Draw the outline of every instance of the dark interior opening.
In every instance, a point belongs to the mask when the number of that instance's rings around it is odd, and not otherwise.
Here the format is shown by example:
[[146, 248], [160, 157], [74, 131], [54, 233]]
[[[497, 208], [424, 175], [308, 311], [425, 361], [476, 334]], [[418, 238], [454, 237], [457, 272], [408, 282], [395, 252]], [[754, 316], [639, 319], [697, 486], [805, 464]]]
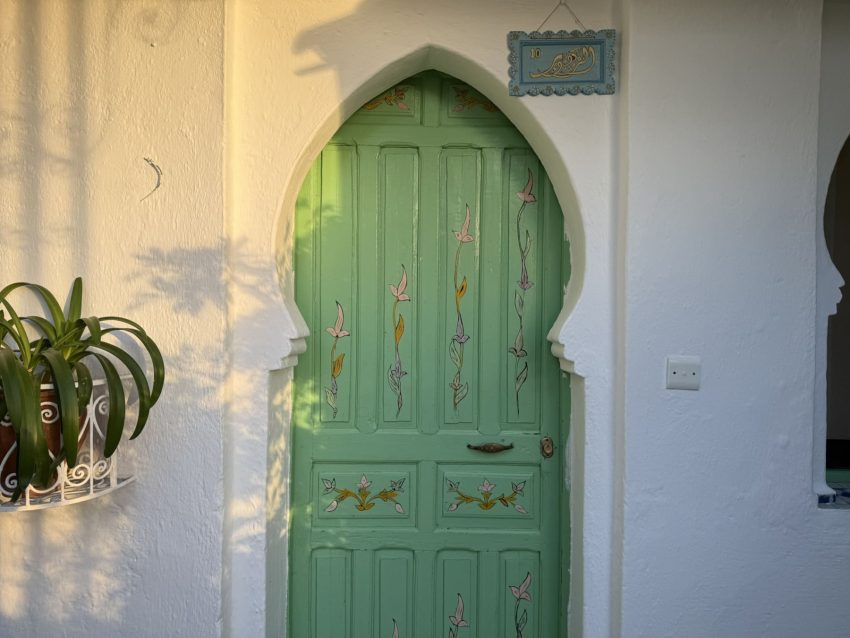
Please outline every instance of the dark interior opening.
[[[829, 316], [827, 344], [827, 469], [850, 469], [850, 302], [847, 298], [846, 285], [842, 287], [842, 298], [838, 304], [836, 314]], [[826, 243], [832, 260], [845, 282], [850, 282], [850, 138], [841, 150], [829, 184], [824, 211], [824, 228]]]

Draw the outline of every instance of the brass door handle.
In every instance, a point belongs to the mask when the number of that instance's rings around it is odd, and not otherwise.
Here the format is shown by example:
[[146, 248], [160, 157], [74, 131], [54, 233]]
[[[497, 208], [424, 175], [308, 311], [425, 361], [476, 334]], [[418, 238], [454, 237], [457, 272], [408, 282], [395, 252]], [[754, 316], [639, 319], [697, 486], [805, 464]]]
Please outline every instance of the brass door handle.
[[485, 443], [477, 445], [467, 444], [468, 449], [482, 452], [492, 454], [506, 451], [514, 448], [513, 444], [504, 445], [499, 443]]

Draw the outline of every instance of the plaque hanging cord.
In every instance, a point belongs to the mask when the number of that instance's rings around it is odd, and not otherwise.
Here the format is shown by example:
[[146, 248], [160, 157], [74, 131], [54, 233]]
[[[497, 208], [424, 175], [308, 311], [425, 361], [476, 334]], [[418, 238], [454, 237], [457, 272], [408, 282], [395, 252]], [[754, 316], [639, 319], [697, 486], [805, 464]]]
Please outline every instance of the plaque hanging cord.
[[536, 31], [540, 32], [543, 26], [548, 22], [561, 6], [564, 6], [569, 12], [576, 23], [584, 31], [588, 30], [565, 0], [560, 0], [536, 30]]

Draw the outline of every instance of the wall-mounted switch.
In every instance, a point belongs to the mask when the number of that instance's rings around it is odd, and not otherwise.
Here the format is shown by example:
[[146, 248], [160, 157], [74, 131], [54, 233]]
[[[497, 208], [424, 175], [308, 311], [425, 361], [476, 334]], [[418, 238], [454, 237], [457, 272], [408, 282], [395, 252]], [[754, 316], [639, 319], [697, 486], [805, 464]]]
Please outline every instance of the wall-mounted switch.
[[699, 357], [693, 356], [678, 355], [672, 356], [667, 356], [666, 383], [666, 388], [676, 390], [699, 390], [701, 377], [701, 362]]

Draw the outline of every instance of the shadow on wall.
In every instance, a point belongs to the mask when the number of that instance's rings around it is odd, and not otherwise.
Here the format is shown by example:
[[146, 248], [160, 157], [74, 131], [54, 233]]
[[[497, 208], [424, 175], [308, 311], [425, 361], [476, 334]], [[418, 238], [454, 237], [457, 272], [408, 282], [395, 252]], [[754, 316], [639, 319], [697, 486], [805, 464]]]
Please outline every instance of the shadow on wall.
[[[92, 161], [100, 149], [116, 112], [121, 112], [129, 93], [120, 89], [132, 85], [120, 63], [114, 34], [132, 33], [147, 42], [168, 37], [179, 22], [182, 10], [178, 3], [117, 1], [100, 8], [91, 3], [51, 3], [43, 0], [0, 1], [0, 56], [2, 60], [4, 93], [0, 97], [0, 209], [3, 229], [0, 250], [2, 285], [11, 278], [42, 282], [53, 289], [55, 280], [66, 284], [74, 274], [90, 274], [97, 251], [87, 243], [98, 222], [92, 210], [96, 181]], [[123, 493], [53, 510], [0, 514], [0, 575], [0, 636], [93, 635], [120, 635], [150, 555], [158, 549], [140, 542], [140, 510]], [[171, 365], [170, 386], [179, 387], [182, 381], [172, 373], [179, 368]]]

